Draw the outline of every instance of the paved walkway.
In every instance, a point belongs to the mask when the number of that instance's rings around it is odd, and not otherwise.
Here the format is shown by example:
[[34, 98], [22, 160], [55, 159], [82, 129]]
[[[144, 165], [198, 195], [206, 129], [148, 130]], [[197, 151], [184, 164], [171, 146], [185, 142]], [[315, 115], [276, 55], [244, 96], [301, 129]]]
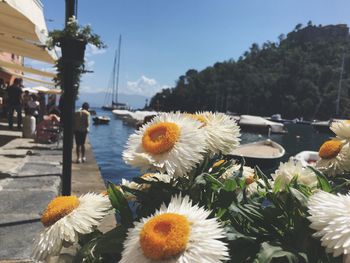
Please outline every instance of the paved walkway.
[[[51, 199], [60, 194], [61, 185], [62, 157], [62, 148], [58, 148], [56, 144], [37, 144], [31, 139], [26, 139], [20, 138], [22, 132], [8, 130], [5, 123], [0, 123], [0, 234], [0, 263], [21, 262], [30, 262], [30, 256], [32, 248], [33, 240], [43, 228], [40, 219], [42, 213]], [[94, 157], [92, 151], [90, 144], [88, 144], [86, 153], [87, 155], [87, 162], [83, 164], [72, 164], [72, 194], [78, 195], [89, 192], [101, 192], [105, 189], [104, 184]], [[104, 220], [101, 226], [101, 231], [107, 231], [114, 227], [116, 222], [114, 216], [110, 216]]]

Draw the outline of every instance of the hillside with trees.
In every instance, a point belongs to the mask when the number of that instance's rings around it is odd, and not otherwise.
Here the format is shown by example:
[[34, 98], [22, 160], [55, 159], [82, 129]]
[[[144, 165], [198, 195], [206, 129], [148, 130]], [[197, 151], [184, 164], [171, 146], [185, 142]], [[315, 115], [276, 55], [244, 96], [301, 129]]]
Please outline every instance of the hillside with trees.
[[[349, 28], [345, 25], [316, 26], [309, 22], [307, 26], [297, 25], [294, 30], [286, 35], [280, 34], [278, 42], [266, 42], [260, 46], [255, 43], [237, 60], [231, 59], [227, 61], [217, 63], [200, 71], [193, 69], [188, 70], [185, 75], [179, 76], [175, 87], [162, 90], [151, 99], [149, 106], [154, 109], [165, 111], [172, 111], [176, 110], [192, 112], [205, 110], [224, 112], [228, 111], [237, 114], [248, 114], [266, 116], [278, 113], [287, 118], [303, 117], [307, 119], [328, 119], [332, 117], [349, 117], [350, 111], [350, 66], [349, 53], [350, 49], [349, 34]], [[336, 112], [339, 104], [338, 113]]]

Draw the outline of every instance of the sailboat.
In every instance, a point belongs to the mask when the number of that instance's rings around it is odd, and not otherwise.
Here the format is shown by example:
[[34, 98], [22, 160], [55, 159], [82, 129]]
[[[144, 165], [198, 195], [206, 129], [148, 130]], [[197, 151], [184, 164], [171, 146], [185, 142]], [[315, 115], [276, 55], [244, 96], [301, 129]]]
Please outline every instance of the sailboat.
[[119, 39], [118, 49], [115, 50], [115, 53], [111, 78], [111, 82], [112, 82], [107, 91], [105, 98], [105, 103], [106, 103], [102, 108], [102, 109], [111, 111], [116, 109], [121, 110], [129, 110], [129, 108], [127, 104], [118, 102], [119, 75], [120, 63], [121, 45], [121, 41], [122, 39], [120, 34]]

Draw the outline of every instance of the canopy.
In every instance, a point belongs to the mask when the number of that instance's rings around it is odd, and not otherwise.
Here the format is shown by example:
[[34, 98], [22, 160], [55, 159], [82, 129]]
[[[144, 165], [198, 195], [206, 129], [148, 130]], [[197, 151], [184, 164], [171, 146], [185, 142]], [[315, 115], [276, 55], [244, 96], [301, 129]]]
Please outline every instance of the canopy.
[[31, 88], [24, 88], [21, 90], [26, 91], [30, 92], [28, 93], [37, 94], [38, 92], [38, 91]]
[[36, 91], [39, 92], [47, 94], [60, 94], [63, 92], [59, 89], [50, 89], [46, 87], [42, 86], [39, 86], [35, 87], [31, 88], [31, 89]]
[[45, 46], [47, 35], [47, 30], [43, 13], [43, 8], [40, 0], [0, 0], [0, 50], [31, 58], [37, 60], [53, 63], [57, 58], [54, 52], [49, 51]]
[[18, 70], [23, 72], [27, 72], [33, 74], [42, 76], [50, 78], [54, 78], [56, 75], [53, 73], [40, 70], [39, 70], [29, 67], [22, 66], [22, 65], [9, 62], [3, 61], [0, 60], [0, 67], [5, 67], [11, 69]]

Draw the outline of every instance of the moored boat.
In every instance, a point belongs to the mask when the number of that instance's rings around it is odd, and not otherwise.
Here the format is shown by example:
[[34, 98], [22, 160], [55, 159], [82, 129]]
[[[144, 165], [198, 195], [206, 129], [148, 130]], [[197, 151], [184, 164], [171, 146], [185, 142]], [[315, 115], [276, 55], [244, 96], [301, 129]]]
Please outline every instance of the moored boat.
[[316, 132], [323, 133], [334, 133], [330, 130], [330, 126], [332, 121], [330, 120], [326, 121], [315, 121], [311, 123], [311, 125]]
[[259, 116], [247, 115], [241, 115], [239, 121], [239, 125], [243, 131], [262, 133], [268, 134], [269, 130], [273, 133], [285, 133], [287, 132], [284, 126], [284, 124], [271, 121]]
[[296, 155], [294, 157], [295, 160], [300, 161], [303, 167], [312, 166], [314, 166], [319, 159], [320, 159], [319, 155], [317, 151], [303, 151], [301, 152], [300, 152]]
[[229, 155], [236, 159], [240, 159], [243, 157], [245, 160], [246, 165], [254, 167], [254, 166], [258, 166], [263, 169], [269, 169], [274, 167], [278, 164], [279, 160], [283, 157], [285, 153], [285, 149], [279, 144], [269, 139], [265, 140], [241, 145], [232, 151]]
[[109, 124], [110, 120], [111, 119], [107, 116], [97, 116], [93, 118], [93, 121], [95, 125], [102, 124]]

